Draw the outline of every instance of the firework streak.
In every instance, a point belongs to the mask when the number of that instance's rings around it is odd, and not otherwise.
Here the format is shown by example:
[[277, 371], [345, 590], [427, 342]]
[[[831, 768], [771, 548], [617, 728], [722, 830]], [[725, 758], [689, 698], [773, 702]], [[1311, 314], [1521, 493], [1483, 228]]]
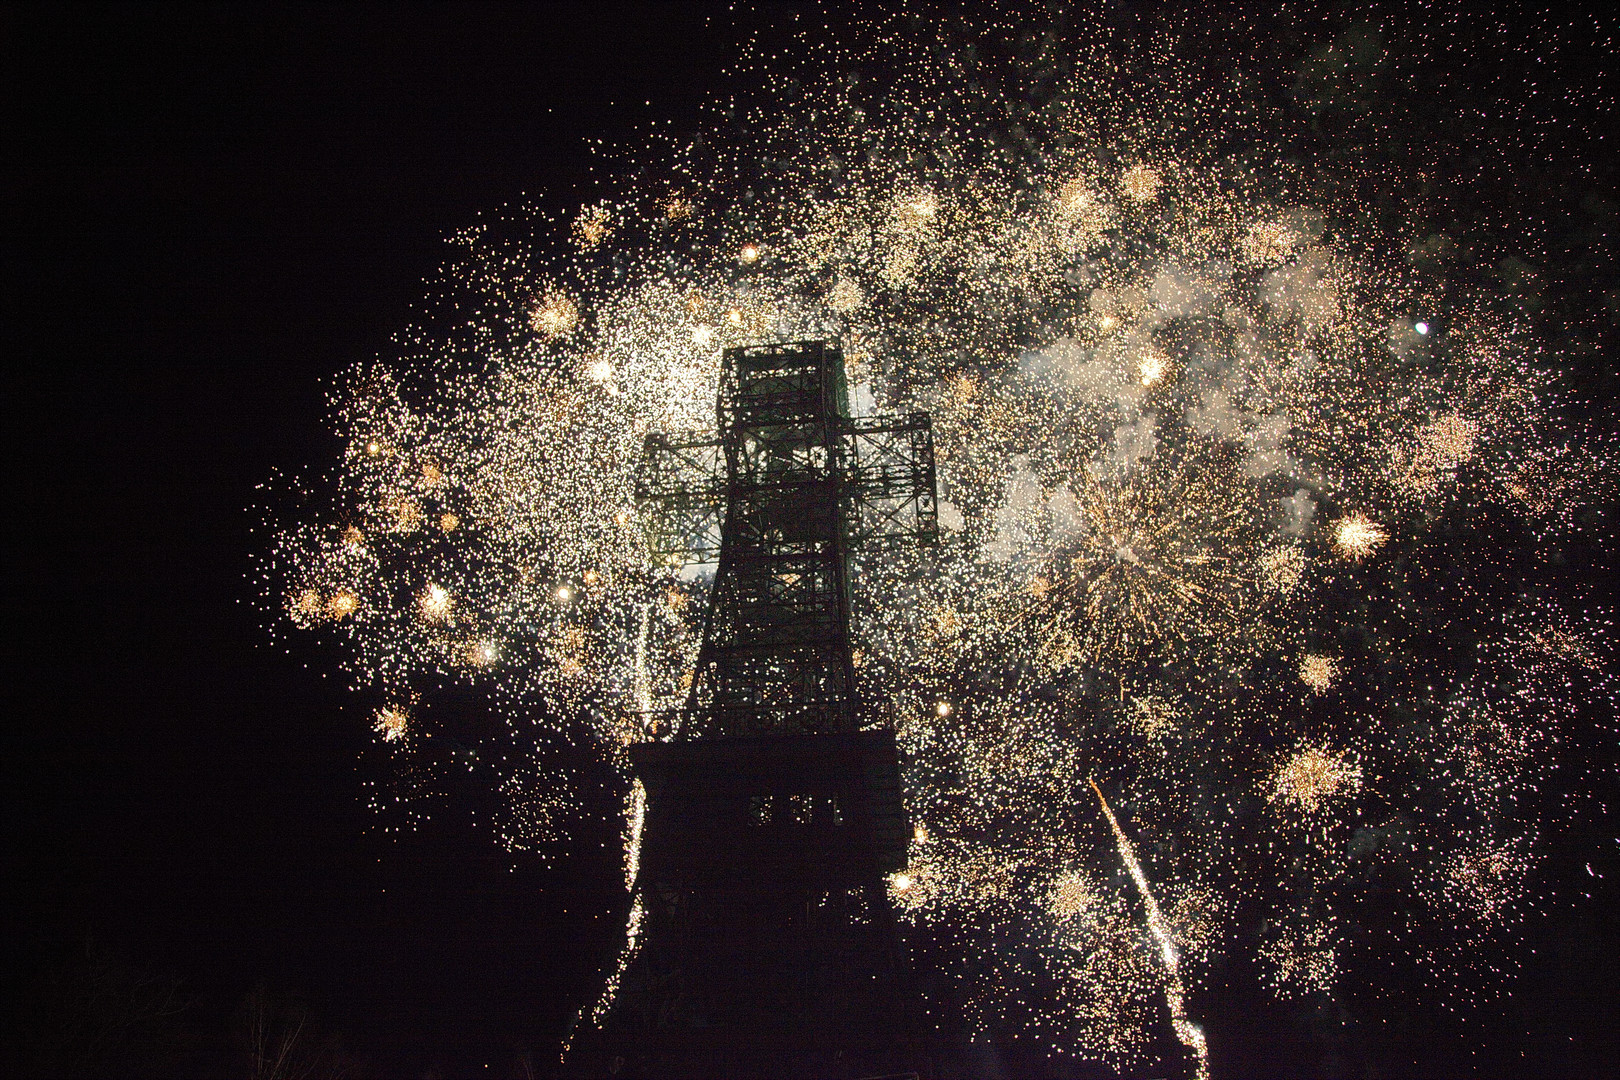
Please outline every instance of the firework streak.
[[1088, 779], [1114, 835], [1121, 860], [1127, 865], [1146, 910], [1148, 927], [1158, 947], [1165, 968], [1165, 997], [1176, 1034], [1194, 1055], [1197, 1064], [1196, 1075], [1202, 1080], [1209, 1076], [1207, 1046], [1203, 1030], [1188, 1019], [1185, 1012], [1185, 994], [1179, 972], [1179, 951], [1173, 939], [1168, 925], [1155, 899], [1129, 840], [1096, 782]]

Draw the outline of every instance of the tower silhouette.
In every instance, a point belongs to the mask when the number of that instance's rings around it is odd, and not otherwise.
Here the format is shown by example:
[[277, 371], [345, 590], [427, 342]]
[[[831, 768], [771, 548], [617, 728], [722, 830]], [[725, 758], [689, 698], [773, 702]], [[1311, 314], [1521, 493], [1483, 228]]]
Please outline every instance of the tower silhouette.
[[638, 942], [601, 1028], [580, 1040], [569, 1072], [630, 1078], [721, 1077], [848, 1078], [915, 1073], [922, 1069], [915, 1015], [884, 877], [905, 868], [910, 826], [902, 801], [895, 739], [885, 710], [859, 697], [850, 634], [850, 551], [905, 542], [931, 542], [938, 536], [930, 417], [850, 417], [842, 352], [826, 342], [731, 348], [724, 353], [715, 432], [650, 435], [637, 491], [659, 556], [717, 563], [690, 695], [659, 740], [632, 745], [630, 756], [647, 798], [634, 897]]

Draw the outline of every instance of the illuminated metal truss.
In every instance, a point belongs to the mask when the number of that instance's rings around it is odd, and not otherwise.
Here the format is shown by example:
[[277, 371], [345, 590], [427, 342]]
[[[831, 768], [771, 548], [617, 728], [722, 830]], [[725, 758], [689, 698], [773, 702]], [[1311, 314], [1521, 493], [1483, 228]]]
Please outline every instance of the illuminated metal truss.
[[[847, 545], [878, 549], [907, 541], [932, 543], [938, 535], [931, 423], [927, 414], [915, 413], [900, 417], [835, 417], [805, 439], [805, 433], [791, 430], [763, 433], [741, 449], [745, 458], [741, 478], [746, 489], [759, 459], [768, 448], [783, 454], [802, 453], [803, 474], [797, 479], [808, 484], [819, 473], [823, 483], [837, 482]], [[649, 542], [655, 557], [671, 562], [712, 562], [718, 557], [733, 486], [724, 436], [709, 431], [650, 435], [636, 493], [648, 523]], [[776, 474], [765, 481], [775, 486], [795, 483], [795, 477]], [[792, 440], [788, 445], [767, 446], [778, 439]]]
[[850, 552], [938, 538], [932, 434], [928, 415], [851, 418], [841, 351], [823, 342], [734, 348], [725, 352], [715, 432], [650, 435], [637, 493], [657, 558], [710, 564], [714, 576], [692, 688], [684, 709], [658, 740], [631, 745], [629, 755], [647, 795], [636, 899], [645, 915], [639, 950], [624, 972], [620, 998], [593, 1054], [576, 1057], [576, 1072], [589, 1075], [593, 1060], [615, 1076], [851, 1076], [907, 1073], [917, 1062], [916, 1022], [883, 875], [904, 869], [911, 830], [902, 800], [893, 728], [858, 696], [850, 637]]
[[873, 549], [906, 541], [932, 543], [938, 534], [931, 424], [927, 414], [850, 418], [841, 352], [834, 346], [812, 342], [727, 350], [714, 432], [650, 436], [637, 490], [657, 557], [718, 564], [687, 718], [706, 734], [829, 733], [854, 730], [859, 725], [849, 637], [848, 554], [855, 548]]

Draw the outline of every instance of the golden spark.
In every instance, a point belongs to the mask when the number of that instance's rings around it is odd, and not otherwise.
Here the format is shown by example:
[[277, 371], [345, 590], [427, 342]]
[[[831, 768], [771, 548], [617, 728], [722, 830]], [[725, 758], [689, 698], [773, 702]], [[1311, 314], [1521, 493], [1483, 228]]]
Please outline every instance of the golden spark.
[[1120, 180], [1121, 191], [1132, 201], [1139, 204], [1145, 204], [1156, 200], [1163, 181], [1160, 173], [1146, 165], [1138, 164], [1125, 171]]
[[579, 323], [579, 310], [575, 301], [565, 293], [555, 290], [548, 290], [531, 313], [530, 327], [549, 341], [568, 335]]
[[1307, 745], [1295, 753], [1273, 773], [1267, 796], [1269, 802], [1295, 808], [1310, 813], [1317, 811], [1327, 800], [1356, 793], [1362, 786], [1361, 768], [1346, 757], [1335, 755], [1322, 746]]
[[1339, 676], [1340, 668], [1336, 660], [1328, 656], [1313, 654], [1305, 654], [1301, 659], [1299, 667], [1299, 678], [1315, 694], [1323, 694], [1332, 686]]
[[379, 708], [374, 715], [373, 729], [387, 742], [396, 742], [407, 737], [410, 714], [403, 706], [390, 705]]
[[1370, 555], [1387, 541], [1388, 533], [1378, 524], [1361, 512], [1356, 511], [1334, 522], [1332, 526], [1332, 538], [1335, 548], [1340, 555], [1352, 561], [1358, 561]]

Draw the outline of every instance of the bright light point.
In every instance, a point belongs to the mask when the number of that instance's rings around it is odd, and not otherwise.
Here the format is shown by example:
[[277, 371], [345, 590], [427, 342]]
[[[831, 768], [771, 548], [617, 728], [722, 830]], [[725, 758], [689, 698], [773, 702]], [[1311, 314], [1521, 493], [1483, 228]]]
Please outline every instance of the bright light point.
[[401, 706], [385, 706], [377, 710], [374, 717], [373, 730], [377, 732], [385, 742], [394, 742], [404, 738], [408, 734], [409, 712]]
[[908, 874], [896, 874], [892, 880], [895, 891], [902, 892], [909, 890], [913, 883], [913, 878]]
[[419, 598], [419, 607], [423, 617], [432, 622], [444, 621], [448, 618], [452, 605], [452, 598], [447, 590], [437, 584], [429, 583]]
[[740, 261], [746, 264], [751, 264], [757, 261], [760, 256], [760, 250], [757, 245], [750, 243], [742, 246], [739, 252], [739, 256]]
[[1332, 657], [1313, 654], [1307, 654], [1301, 658], [1299, 669], [1299, 678], [1315, 694], [1325, 693], [1334, 684], [1340, 673], [1339, 665]]
[[567, 586], [561, 586], [556, 591], [556, 597], [559, 602], [567, 602], [571, 600], [574, 594], [572, 589]]
[[1388, 533], [1379, 525], [1360, 512], [1355, 512], [1335, 522], [1332, 527], [1333, 542], [1340, 555], [1354, 561], [1367, 557], [1388, 540]]
[[1426, 335], [1429, 333], [1430, 327], [1428, 323], [1424, 321], [1420, 321], [1414, 324], [1414, 330], [1420, 335]]
[[369, 455], [376, 455], [380, 453], [381, 449], [380, 443], [375, 440], [371, 440], [366, 443], [365, 448], [365, 452]]
[[954, 707], [948, 702], [942, 701], [936, 704], [936, 714], [940, 717], [948, 717], [952, 712]]
[[574, 300], [566, 294], [553, 290], [546, 293], [531, 313], [530, 322], [531, 328], [548, 340], [554, 340], [564, 336], [573, 330], [579, 322], [579, 309]]
[[1143, 353], [1139, 361], [1140, 384], [1145, 387], [1153, 385], [1163, 379], [1168, 371], [1169, 365], [1168, 359], [1161, 353], [1156, 350], [1150, 349]]
[[706, 324], [700, 324], [692, 329], [692, 339], [694, 344], [700, 347], [707, 347], [712, 343], [714, 336], [714, 328]]

